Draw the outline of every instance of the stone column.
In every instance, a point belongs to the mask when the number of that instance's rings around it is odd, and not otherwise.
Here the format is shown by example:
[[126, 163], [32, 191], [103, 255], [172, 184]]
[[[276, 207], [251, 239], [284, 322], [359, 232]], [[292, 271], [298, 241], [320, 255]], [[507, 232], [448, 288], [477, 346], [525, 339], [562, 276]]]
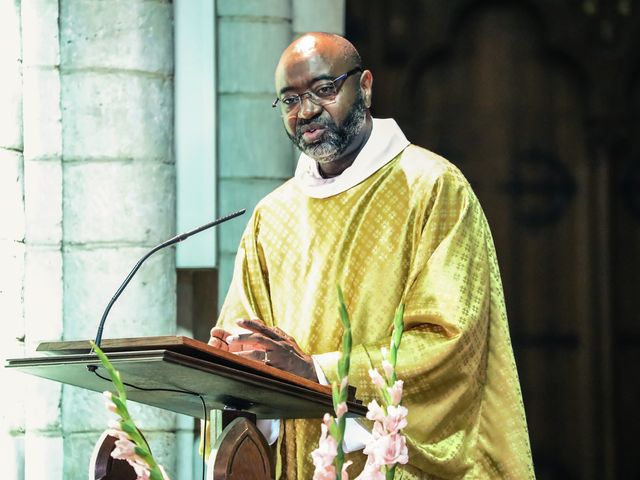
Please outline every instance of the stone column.
[[[218, 209], [221, 214], [245, 207], [250, 214], [260, 199], [293, 175], [298, 154], [285, 134], [279, 112], [270, 105], [275, 97], [274, 70], [281, 53], [294, 37], [308, 31], [322, 31], [343, 33], [345, 0], [330, 0], [319, 2], [312, 0], [273, 0], [268, 2], [257, 0], [239, 2], [235, 0], [217, 0], [218, 35]], [[249, 218], [245, 218], [223, 225], [219, 231], [219, 299], [224, 300], [230, 282], [235, 255], [241, 234]]]
[[315, 0], [292, 0], [293, 8], [293, 15], [292, 26], [294, 37], [297, 37], [306, 32], [315, 31], [320, 31], [329, 33], [344, 34], [345, 18], [345, 8], [346, 0], [324, 0], [322, 3]]
[[[0, 174], [0, 313], [2, 317], [3, 332], [0, 338], [0, 362], [4, 363], [5, 358], [18, 357], [23, 355], [25, 334], [22, 302], [23, 298], [25, 244], [23, 141], [22, 122], [22, 55], [20, 17], [20, 2], [16, 0], [0, 0], [0, 86]], [[3, 476], [11, 480], [22, 480], [24, 476], [23, 462], [25, 419], [23, 399], [24, 391], [23, 379], [19, 374], [0, 368], [0, 381], [4, 387], [0, 413], [0, 448], [3, 460]]]
[[[64, 339], [92, 338], [105, 305], [133, 265], [148, 249], [175, 233], [175, 173], [172, 149], [173, 115], [173, 78], [172, 3], [168, 0], [142, 1], [121, 0], [105, 2], [83, 0], [61, 0], [60, 5], [60, 106], [62, 118], [62, 231]], [[149, 259], [113, 308], [105, 332], [105, 338], [173, 334], [175, 330], [175, 263], [173, 250], [166, 250]], [[64, 439], [64, 479], [85, 478], [90, 453], [99, 433], [106, 426], [107, 418], [100, 395], [64, 385], [61, 408]], [[155, 409], [134, 407], [132, 413], [149, 441], [158, 460], [174, 475], [175, 459], [175, 414]]]
[[[62, 180], [58, 21], [58, 2], [51, 0], [35, 0], [22, 3], [23, 81], [24, 170], [25, 174], [24, 188], [26, 229], [25, 242], [26, 246], [24, 300], [26, 354], [32, 355], [38, 342], [45, 339], [61, 339], [63, 327], [62, 294]], [[62, 399], [62, 388], [60, 384], [25, 376], [26, 386], [25, 397], [26, 411], [25, 478], [31, 480], [43, 478], [63, 479], [63, 442], [60, 407]]]
[[292, 175], [295, 164], [290, 142], [284, 133], [279, 112], [270, 107], [275, 96], [273, 76], [275, 66], [282, 51], [291, 40], [291, 0], [252, 1], [219, 0], [217, 4], [218, 96], [218, 209], [220, 214], [247, 207], [248, 214], [219, 228], [219, 298], [224, 300], [229, 284], [240, 236], [256, 203], [265, 195]]

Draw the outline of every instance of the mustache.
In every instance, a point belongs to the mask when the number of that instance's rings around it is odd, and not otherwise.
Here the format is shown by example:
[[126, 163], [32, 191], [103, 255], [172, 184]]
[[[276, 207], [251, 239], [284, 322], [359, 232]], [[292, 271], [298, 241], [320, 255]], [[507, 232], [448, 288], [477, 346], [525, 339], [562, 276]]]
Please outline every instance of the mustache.
[[309, 125], [319, 126], [323, 127], [335, 128], [335, 123], [329, 119], [323, 118], [319, 116], [318, 117], [307, 119], [298, 119], [296, 125], [296, 136], [299, 137], [303, 134], [303, 128]]

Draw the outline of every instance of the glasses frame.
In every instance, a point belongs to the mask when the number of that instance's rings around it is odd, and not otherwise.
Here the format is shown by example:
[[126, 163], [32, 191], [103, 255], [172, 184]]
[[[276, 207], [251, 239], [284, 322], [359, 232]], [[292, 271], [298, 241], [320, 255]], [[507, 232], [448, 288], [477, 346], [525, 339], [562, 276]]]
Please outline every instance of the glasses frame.
[[[305, 97], [308, 97], [311, 102], [315, 105], [322, 106], [331, 104], [335, 103], [336, 99], [322, 104], [319, 104], [314, 101], [314, 94], [311, 90], [307, 90], [299, 94], [294, 94], [300, 99], [297, 109], [286, 112], [283, 111], [283, 113], [292, 114], [298, 111]], [[330, 81], [335, 85], [336, 89], [336, 97], [339, 92], [342, 85], [338, 85], [339, 82], [344, 82], [350, 76], [356, 73], [363, 71], [362, 67], [358, 66], [339, 76]], [[280, 97], [276, 97], [272, 104], [272, 108], [274, 108], [279, 104], [277, 103], [282, 103]]]

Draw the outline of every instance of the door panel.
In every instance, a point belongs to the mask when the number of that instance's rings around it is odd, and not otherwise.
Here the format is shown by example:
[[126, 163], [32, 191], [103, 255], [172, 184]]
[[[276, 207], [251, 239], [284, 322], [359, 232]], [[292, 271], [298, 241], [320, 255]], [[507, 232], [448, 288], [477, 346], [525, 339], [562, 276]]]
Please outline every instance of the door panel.
[[600, 1], [589, 11], [585, 2], [524, 2], [407, 0], [403, 2], [347, 1], [347, 34], [362, 54], [364, 65], [374, 72], [373, 116], [396, 118], [411, 141], [443, 155], [459, 167], [473, 185], [491, 224], [500, 263], [516, 356], [522, 384], [537, 475], [541, 479], [575, 479], [637, 478], [632, 449], [618, 447], [633, 445], [633, 425], [640, 425], [640, 415], [634, 407], [640, 397], [639, 387], [630, 384], [628, 370], [640, 362], [640, 314], [634, 304], [640, 291], [640, 160], [640, 80], [631, 81], [633, 69], [623, 54], [640, 43], [631, 26], [640, 24], [637, 10], [621, 10], [614, 1]]

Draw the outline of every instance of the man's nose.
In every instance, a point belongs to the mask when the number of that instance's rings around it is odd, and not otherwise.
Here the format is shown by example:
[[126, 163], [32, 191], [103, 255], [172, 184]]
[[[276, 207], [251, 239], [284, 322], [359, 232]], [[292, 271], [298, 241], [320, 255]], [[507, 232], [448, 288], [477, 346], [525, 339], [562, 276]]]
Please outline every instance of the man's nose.
[[304, 96], [300, 99], [301, 103], [298, 113], [299, 118], [309, 119], [314, 117], [318, 114], [322, 107], [312, 102], [309, 96]]

